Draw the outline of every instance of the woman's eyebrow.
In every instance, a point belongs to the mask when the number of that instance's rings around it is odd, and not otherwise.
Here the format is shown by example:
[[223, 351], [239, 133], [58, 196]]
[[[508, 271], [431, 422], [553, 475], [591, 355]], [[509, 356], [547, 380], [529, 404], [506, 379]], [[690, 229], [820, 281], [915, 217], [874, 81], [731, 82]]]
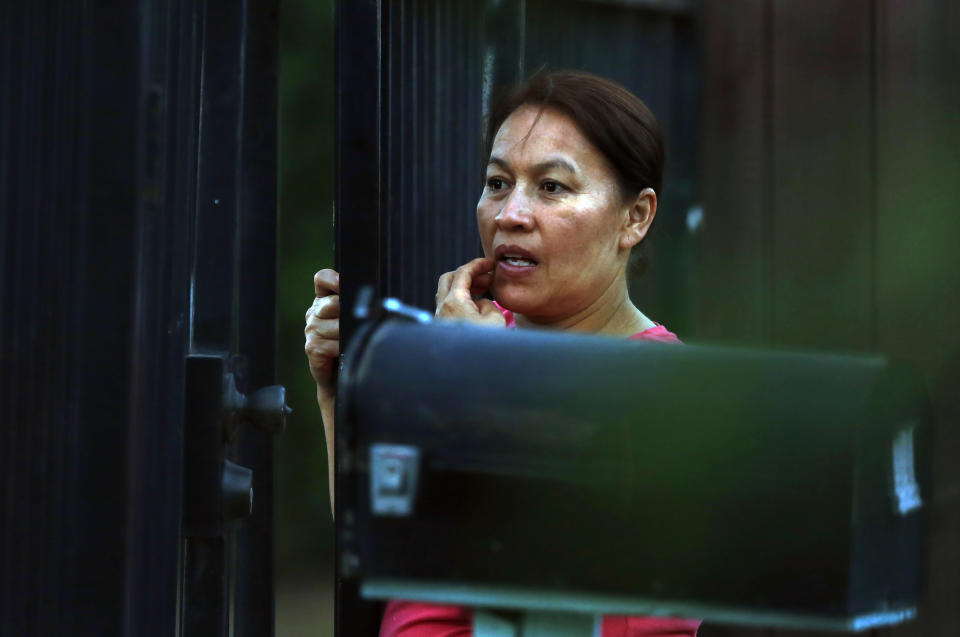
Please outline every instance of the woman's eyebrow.
[[[575, 165], [565, 158], [559, 157], [554, 157], [538, 163], [532, 166], [532, 170], [537, 173], [542, 173], [554, 169], [564, 170], [574, 175], [578, 173]], [[511, 170], [511, 167], [507, 161], [501, 157], [492, 154], [488, 161], [488, 165], [496, 165], [505, 170]]]
[[558, 157], [548, 159], [533, 166], [533, 170], [538, 173], [542, 173], [554, 169], [564, 170], [574, 175], [578, 172], [574, 164], [568, 160], [563, 158]]

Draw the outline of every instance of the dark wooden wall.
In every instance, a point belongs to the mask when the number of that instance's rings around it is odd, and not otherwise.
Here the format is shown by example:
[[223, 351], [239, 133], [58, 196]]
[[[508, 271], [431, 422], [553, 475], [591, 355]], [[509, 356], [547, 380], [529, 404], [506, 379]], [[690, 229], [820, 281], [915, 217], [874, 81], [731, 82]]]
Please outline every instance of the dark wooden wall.
[[[812, 3], [802, 0], [740, 0], [705, 2], [702, 176], [704, 217], [696, 266], [696, 319], [692, 339], [838, 351], [879, 352], [911, 362], [923, 374], [936, 408], [925, 592], [917, 621], [875, 632], [882, 635], [956, 635], [960, 613], [960, 436], [957, 432], [960, 400], [960, 255], [955, 246], [960, 230], [960, 179], [960, 92], [958, 88], [960, 5], [950, 1], [860, 0]], [[700, 635], [797, 635], [814, 633], [706, 626]]]

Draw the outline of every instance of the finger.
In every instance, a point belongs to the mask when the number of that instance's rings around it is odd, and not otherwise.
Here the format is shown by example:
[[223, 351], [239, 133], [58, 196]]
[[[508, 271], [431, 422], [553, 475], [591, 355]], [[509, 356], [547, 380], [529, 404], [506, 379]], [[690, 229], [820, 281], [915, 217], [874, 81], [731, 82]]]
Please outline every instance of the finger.
[[306, 354], [312, 367], [319, 367], [325, 364], [330, 360], [339, 356], [340, 350], [339, 340], [316, 339], [306, 341], [304, 348]]
[[444, 298], [449, 294], [454, 275], [454, 271], [445, 273], [439, 278], [437, 292], [435, 300], [438, 302]]
[[450, 293], [460, 296], [469, 298], [472, 281], [476, 276], [490, 272], [494, 266], [494, 260], [486, 258], [477, 258], [465, 264], [456, 270], [451, 285]]
[[312, 316], [322, 319], [337, 318], [340, 313], [340, 295], [331, 295], [315, 299], [311, 307], [308, 311], [307, 320]]
[[318, 297], [323, 297], [334, 293], [339, 294], [340, 290], [340, 277], [339, 273], [331, 269], [322, 269], [315, 273], [314, 277], [315, 295]]
[[493, 273], [482, 273], [475, 276], [471, 283], [470, 294], [473, 296], [479, 296], [485, 293], [491, 286], [493, 279]]
[[304, 330], [306, 338], [317, 337], [321, 339], [332, 340], [339, 340], [339, 319], [320, 319], [313, 317], [306, 326]]
[[320, 307], [321, 298], [318, 297], [314, 299], [312, 304], [306, 309], [305, 316], [305, 322], [309, 324], [311, 318], [315, 317], [317, 309]]

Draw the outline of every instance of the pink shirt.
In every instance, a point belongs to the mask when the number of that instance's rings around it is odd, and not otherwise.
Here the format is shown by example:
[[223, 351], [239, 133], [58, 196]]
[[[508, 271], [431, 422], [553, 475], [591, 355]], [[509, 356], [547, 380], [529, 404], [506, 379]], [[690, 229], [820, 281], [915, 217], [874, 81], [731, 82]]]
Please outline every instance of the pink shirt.
[[[446, 606], [426, 603], [391, 600], [386, 605], [380, 631], [380, 637], [472, 637], [472, 610], [466, 607]], [[621, 616], [604, 616], [602, 627], [602, 637], [695, 637], [701, 621], [671, 618]], [[633, 335], [628, 339], [674, 343], [682, 342], [661, 324]], [[506, 319], [508, 328], [516, 328], [513, 312], [499, 306]]]
[[[472, 637], [472, 610], [466, 607], [450, 606], [395, 600], [390, 600], [386, 606], [379, 637]], [[603, 616], [602, 637], [695, 637], [701, 621], [675, 618], [619, 616]]]
[[[682, 344], [682, 343], [675, 334], [669, 331], [663, 325], [656, 325], [656, 326], [640, 332], [628, 337], [628, 340], [640, 340]], [[513, 312], [504, 308], [495, 302], [496, 307], [500, 310], [506, 320], [506, 327], [511, 329], [516, 328], [516, 324]]]

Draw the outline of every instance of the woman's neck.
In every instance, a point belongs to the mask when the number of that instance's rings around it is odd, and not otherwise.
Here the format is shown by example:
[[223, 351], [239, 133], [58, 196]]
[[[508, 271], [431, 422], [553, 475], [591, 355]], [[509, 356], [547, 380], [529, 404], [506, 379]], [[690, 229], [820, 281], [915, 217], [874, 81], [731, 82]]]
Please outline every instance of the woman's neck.
[[515, 314], [516, 325], [522, 328], [526, 327], [576, 332], [594, 333], [625, 337], [655, 327], [655, 323], [645, 316], [630, 300], [625, 277], [621, 276], [616, 279], [602, 294], [589, 305], [570, 314], [557, 317], [531, 317]]

